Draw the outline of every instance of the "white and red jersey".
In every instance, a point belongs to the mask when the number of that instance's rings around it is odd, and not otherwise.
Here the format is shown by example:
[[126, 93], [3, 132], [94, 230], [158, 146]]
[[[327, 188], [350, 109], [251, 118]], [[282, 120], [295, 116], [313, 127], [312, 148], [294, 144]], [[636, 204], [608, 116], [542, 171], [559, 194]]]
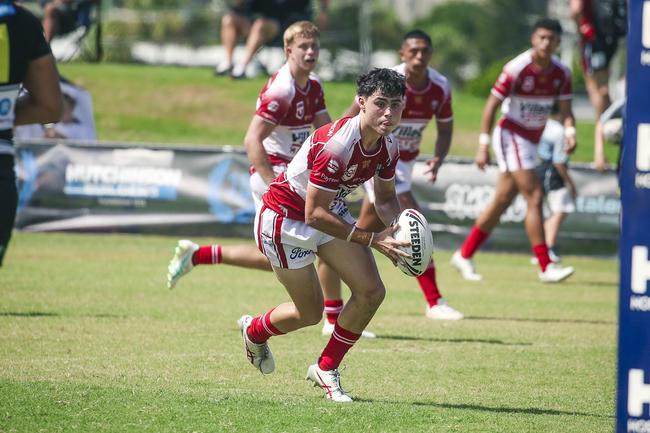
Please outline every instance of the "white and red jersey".
[[542, 69], [533, 62], [532, 50], [528, 50], [507, 63], [491, 91], [493, 95], [502, 100], [507, 99], [503, 107], [503, 116], [498, 123], [501, 127], [510, 130], [534, 143], [538, 143], [540, 139], [553, 104], [557, 100], [567, 100], [572, 98], [571, 77], [570, 70], [554, 56], [549, 67]]
[[291, 161], [302, 144], [307, 138], [311, 132], [312, 124], [316, 115], [327, 111], [325, 103], [323, 90], [319, 80], [315, 74], [311, 74], [305, 88], [300, 88], [291, 73], [287, 63], [272, 75], [258, 96], [255, 114], [261, 117], [266, 121], [276, 126], [270, 135], [263, 140], [263, 145], [272, 164], [282, 164]]
[[[447, 79], [434, 69], [429, 67], [427, 72], [428, 80], [427, 86], [421, 90], [412, 89], [407, 82], [405, 100], [405, 106], [399, 126], [392, 132], [399, 146], [401, 160], [408, 161], [415, 159], [418, 155], [423, 133], [425, 128], [434, 116], [438, 122], [449, 122], [453, 120], [451, 89]], [[401, 74], [406, 75], [406, 65], [403, 63], [393, 68]]]
[[286, 171], [278, 176], [269, 186], [269, 190], [263, 196], [264, 204], [276, 212], [288, 218], [303, 221], [306, 195], [308, 184], [325, 191], [336, 192], [336, 196], [329, 208], [334, 212], [342, 216], [347, 210], [344, 199], [348, 194], [376, 174], [382, 179], [391, 180], [395, 175], [395, 167], [399, 158], [399, 148], [392, 136], [380, 137], [377, 148], [371, 155], [365, 152], [361, 144], [360, 116], [347, 117], [321, 127], [311, 135], [288, 166]]

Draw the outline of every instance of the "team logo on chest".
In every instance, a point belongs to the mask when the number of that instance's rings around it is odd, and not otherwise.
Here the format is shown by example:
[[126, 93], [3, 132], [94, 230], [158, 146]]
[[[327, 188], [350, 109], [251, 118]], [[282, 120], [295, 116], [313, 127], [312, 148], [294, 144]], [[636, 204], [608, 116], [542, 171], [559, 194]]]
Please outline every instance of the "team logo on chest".
[[343, 181], [347, 181], [351, 179], [352, 179], [356, 172], [358, 167], [358, 164], [353, 164], [352, 166], [348, 167], [348, 168], [343, 175], [342, 178]]
[[299, 119], [303, 119], [305, 113], [304, 102], [305, 101], [299, 101], [296, 106], [296, 117]]
[[362, 162], [362, 167], [364, 170], [367, 169], [370, 164], [371, 161], [370, 160], [366, 160]]
[[522, 90], [529, 92], [533, 90], [535, 86], [535, 78], [532, 76], [527, 76], [523, 79], [522, 86]]

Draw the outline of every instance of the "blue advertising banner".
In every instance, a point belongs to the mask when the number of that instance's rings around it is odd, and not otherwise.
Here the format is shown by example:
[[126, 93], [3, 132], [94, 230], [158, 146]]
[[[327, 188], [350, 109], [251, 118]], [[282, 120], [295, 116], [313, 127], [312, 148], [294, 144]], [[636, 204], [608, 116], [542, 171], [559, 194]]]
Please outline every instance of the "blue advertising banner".
[[622, 212], [620, 247], [620, 270], [618, 376], [618, 389], [616, 433], [650, 433], [650, 296], [648, 284], [650, 277], [650, 259], [648, 254], [650, 247], [650, 30], [650, 0], [629, 0], [629, 30], [627, 44], [627, 100], [625, 119], [622, 164], [620, 179]]

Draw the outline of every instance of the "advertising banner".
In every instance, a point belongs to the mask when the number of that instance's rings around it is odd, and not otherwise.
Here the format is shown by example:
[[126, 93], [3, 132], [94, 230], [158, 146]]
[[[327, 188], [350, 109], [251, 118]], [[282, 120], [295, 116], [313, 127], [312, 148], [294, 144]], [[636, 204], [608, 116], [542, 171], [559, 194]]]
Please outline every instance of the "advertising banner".
[[616, 433], [650, 433], [650, 294], [648, 282], [650, 278], [650, 55], [650, 0], [629, 0], [629, 30], [627, 44], [627, 103], [625, 110], [622, 164], [620, 183], [621, 187], [622, 211], [620, 250], [619, 340], [618, 357], [618, 388]]
[[[19, 143], [17, 153], [20, 201], [16, 227], [30, 231], [92, 231], [153, 233], [186, 235], [251, 236], [254, 207], [249, 188], [248, 160], [241, 149], [153, 146], [51, 142], [24, 142]], [[468, 159], [449, 158], [442, 167], [436, 184], [427, 182], [425, 161], [420, 159], [415, 165], [413, 191], [431, 225], [437, 248], [457, 248], [476, 217], [489, 201], [493, 193], [497, 172], [496, 167], [490, 167], [483, 173]], [[604, 175], [585, 167], [573, 166], [572, 173], [578, 189], [577, 212], [567, 217], [560, 235], [562, 253], [615, 254], [618, 236], [619, 200], [617, 196], [617, 182], [612, 172]], [[526, 203], [519, 197], [505, 214], [485, 248], [530, 251], [523, 227]], [[360, 188], [349, 198], [353, 214], [358, 211], [364, 189]]]

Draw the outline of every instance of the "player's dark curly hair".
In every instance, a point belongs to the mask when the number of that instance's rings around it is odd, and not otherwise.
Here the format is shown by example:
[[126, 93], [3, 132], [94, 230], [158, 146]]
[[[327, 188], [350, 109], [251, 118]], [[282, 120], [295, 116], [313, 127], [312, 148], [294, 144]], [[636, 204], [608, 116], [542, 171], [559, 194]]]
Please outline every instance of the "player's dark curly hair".
[[382, 95], [390, 98], [399, 96], [404, 97], [406, 89], [405, 76], [391, 69], [383, 68], [375, 68], [370, 71], [359, 76], [357, 80], [357, 93], [359, 96], [368, 97], [379, 91]]
[[402, 41], [403, 42], [409, 39], [418, 39], [423, 40], [427, 43], [429, 47], [432, 47], [432, 41], [430, 37], [427, 33], [423, 31], [418, 29], [415, 29], [408, 32], [403, 36]]
[[541, 28], [555, 32], [557, 35], [561, 36], [563, 31], [562, 27], [559, 21], [555, 19], [545, 17], [537, 20], [533, 26], [532, 32], [534, 33], [537, 29]]

